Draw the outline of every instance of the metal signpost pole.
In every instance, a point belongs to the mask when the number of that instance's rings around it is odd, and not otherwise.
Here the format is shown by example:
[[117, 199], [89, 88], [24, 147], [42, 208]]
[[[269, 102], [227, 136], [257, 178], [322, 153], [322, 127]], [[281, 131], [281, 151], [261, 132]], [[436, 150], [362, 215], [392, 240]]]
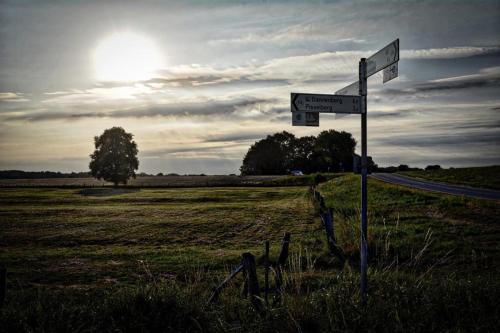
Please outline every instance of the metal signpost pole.
[[361, 240], [360, 244], [361, 258], [361, 280], [360, 284], [361, 292], [361, 298], [362, 304], [366, 304], [367, 284], [368, 255], [367, 242], [367, 176], [368, 170], [367, 147], [367, 68], [366, 59], [362, 58], [359, 63], [359, 94], [361, 97], [361, 150], [362, 154], [361, 159], [361, 228]]
[[382, 70], [383, 70], [383, 84], [399, 76], [398, 75], [399, 47], [399, 40], [398, 38], [367, 59], [363, 57], [359, 63], [359, 77], [357, 81], [337, 91], [334, 95], [299, 93], [291, 93], [292, 126], [319, 126], [319, 113], [352, 114], [361, 114], [361, 230], [360, 252], [361, 266], [361, 273], [360, 284], [362, 304], [366, 304], [367, 292], [368, 246], [367, 230], [368, 226], [367, 211], [367, 183], [368, 167], [367, 144], [367, 78]]

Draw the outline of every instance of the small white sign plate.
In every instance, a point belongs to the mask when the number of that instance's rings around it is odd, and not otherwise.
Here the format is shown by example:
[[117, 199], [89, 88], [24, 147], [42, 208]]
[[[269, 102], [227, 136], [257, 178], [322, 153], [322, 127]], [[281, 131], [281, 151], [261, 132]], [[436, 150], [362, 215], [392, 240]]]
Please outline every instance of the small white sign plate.
[[385, 68], [383, 72], [383, 83], [385, 83], [393, 79], [398, 77], [398, 64], [397, 62]]
[[360, 96], [350, 95], [340, 95], [318, 94], [291, 93], [291, 112], [301, 111], [305, 112], [342, 113], [361, 113], [361, 106], [360, 108], [361, 101]]
[[319, 126], [319, 113], [315, 112], [292, 112], [292, 126]]
[[368, 77], [389, 66], [399, 61], [399, 39], [397, 39], [379, 51], [377, 52], [367, 59], [367, 77]]

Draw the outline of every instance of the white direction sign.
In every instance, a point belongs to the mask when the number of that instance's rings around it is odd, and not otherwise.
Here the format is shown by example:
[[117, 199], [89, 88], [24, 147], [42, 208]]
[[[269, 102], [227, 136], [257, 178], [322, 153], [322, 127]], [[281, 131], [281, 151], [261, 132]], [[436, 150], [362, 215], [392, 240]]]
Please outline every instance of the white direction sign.
[[292, 126], [319, 126], [319, 113], [315, 112], [292, 112]]
[[360, 96], [348, 95], [311, 94], [299, 93], [291, 93], [291, 108], [292, 112], [302, 111], [305, 112], [342, 113], [354, 113], [361, 114], [361, 100]]
[[368, 77], [385, 68], [399, 61], [399, 39], [397, 39], [367, 59], [367, 77]]
[[341, 89], [336, 91], [335, 94], [342, 95], [358, 95], [359, 93], [359, 81], [357, 81]]
[[383, 72], [383, 83], [385, 83], [397, 77], [398, 77], [398, 64], [397, 62], [385, 68]]

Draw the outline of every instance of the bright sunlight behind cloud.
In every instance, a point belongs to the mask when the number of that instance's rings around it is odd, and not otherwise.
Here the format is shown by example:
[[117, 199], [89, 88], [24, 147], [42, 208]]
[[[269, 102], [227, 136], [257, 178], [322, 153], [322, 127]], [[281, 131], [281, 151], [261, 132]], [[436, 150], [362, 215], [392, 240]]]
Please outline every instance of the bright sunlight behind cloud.
[[163, 63], [162, 55], [154, 41], [144, 36], [129, 32], [116, 33], [100, 41], [93, 54], [93, 58], [95, 66], [96, 78], [101, 81], [135, 81], [148, 79], [152, 76], [154, 71], [162, 67]]

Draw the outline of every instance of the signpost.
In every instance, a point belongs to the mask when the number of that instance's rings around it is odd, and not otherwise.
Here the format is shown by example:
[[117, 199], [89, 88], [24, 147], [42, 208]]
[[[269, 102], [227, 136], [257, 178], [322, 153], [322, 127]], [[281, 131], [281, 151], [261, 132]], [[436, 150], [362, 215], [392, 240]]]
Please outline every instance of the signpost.
[[[294, 119], [297, 111], [312, 112], [355, 114], [361, 114], [361, 242], [360, 247], [361, 255], [361, 271], [360, 286], [362, 303], [366, 305], [367, 283], [368, 255], [367, 232], [368, 227], [367, 214], [367, 178], [368, 170], [367, 147], [367, 78], [383, 69], [383, 83], [390, 81], [398, 76], [399, 46], [399, 38], [388, 45], [368, 58], [362, 58], [359, 63], [359, 77], [357, 81], [337, 91], [335, 95], [320, 95], [312, 94], [292, 93], [291, 98], [291, 107]], [[318, 115], [318, 126], [319, 124], [319, 113]]]
[[291, 93], [291, 106], [292, 112], [302, 111], [307, 112], [340, 113], [355, 113], [359, 114], [361, 112], [360, 105], [360, 96], [354, 95], [339, 95], [317, 94]]
[[366, 60], [367, 64], [367, 77], [368, 77], [389, 66], [399, 61], [399, 39], [397, 39], [379, 51], [374, 54]]

